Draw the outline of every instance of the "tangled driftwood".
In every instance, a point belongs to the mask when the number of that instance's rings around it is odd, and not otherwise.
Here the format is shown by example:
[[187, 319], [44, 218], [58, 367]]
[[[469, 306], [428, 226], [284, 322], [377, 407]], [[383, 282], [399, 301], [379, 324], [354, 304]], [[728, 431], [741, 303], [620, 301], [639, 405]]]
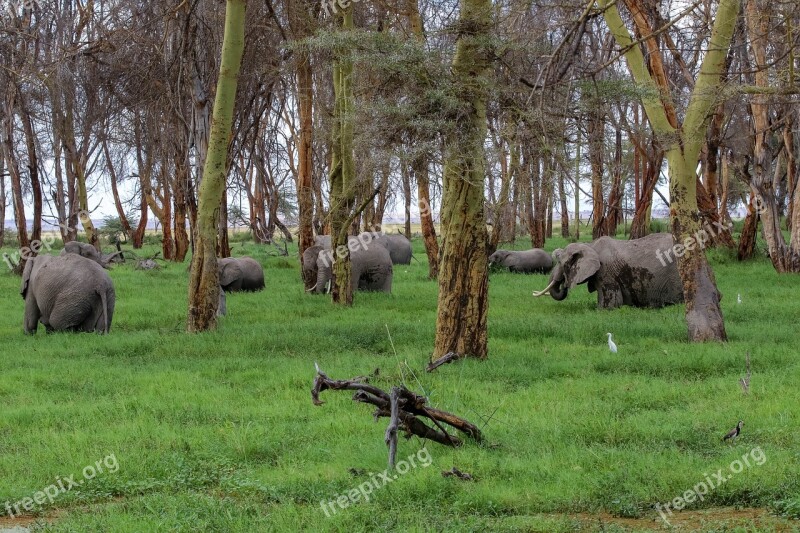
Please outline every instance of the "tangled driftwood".
[[[457, 447], [464, 443], [461, 439], [447, 432], [443, 426], [445, 424], [471, 437], [477, 441], [481, 441], [482, 437], [480, 430], [473, 424], [453, 414], [427, 406], [427, 399], [410, 391], [403, 386], [393, 387], [389, 393], [367, 382], [368, 378], [362, 375], [348, 380], [333, 380], [317, 367], [317, 375], [311, 392], [313, 403], [318, 406], [324, 403], [318, 397], [323, 390], [355, 390], [352, 400], [373, 405], [377, 408], [374, 414], [375, 418], [384, 417], [391, 418], [385, 434], [385, 440], [389, 449], [389, 465], [393, 468], [396, 454], [398, 429], [404, 429], [407, 439], [414, 435], [449, 446]], [[429, 419], [435, 427], [428, 426], [422, 419]]]

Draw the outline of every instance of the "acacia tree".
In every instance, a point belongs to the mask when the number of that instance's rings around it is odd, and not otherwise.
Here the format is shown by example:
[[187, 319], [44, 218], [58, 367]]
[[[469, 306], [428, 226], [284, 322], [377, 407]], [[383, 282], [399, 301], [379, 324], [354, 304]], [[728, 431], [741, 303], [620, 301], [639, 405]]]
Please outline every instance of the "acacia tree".
[[217, 227], [219, 211], [226, 185], [228, 142], [231, 131], [238, 78], [244, 46], [246, 0], [227, 0], [220, 69], [212, 116], [208, 148], [199, 195], [197, 222], [195, 233], [195, 246], [188, 289], [189, 299], [187, 328], [189, 332], [199, 332], [215, 328], [219, 296], [218, 270], [216, 257], [217, 239]]
[[487, 333], [488, 291], [487, 258], [486, 252], [487, 238], [484, 215], [484, 191], [485, 169], [484, 143], [487, 133], [486, 109], [489, 66], [489, 38], [492, 20], [492, 0], [462, 0], [459, 23], [460, 32], [452, 65], [453, 84], [461, 109], [456, 121], [456, 126], [447, 141], [443, 175], [442, 234], [444, 239], [439, 272], [439, 288], [436, 333], [432, 362], [451, 352], [463, 357], [487, 358], [488, 353]]
[[[333, 68], [333, 82], [335, 98], [332, 132], [332, 161], [329, 179], [330, 183], [330, 206], [331, 244], [334, 251], [333, 277], [331, 290], [332, 302], [348, 306], [352, 305], [351, 270], [350, 251], [348, 247], [348, 230], [353, 219], [352, 214], [355, 202], [355, 170], [353, 154], [353, 63], [348, 51], [341, 52]], [[342, 11], [342, 29], [346, 32], [353, 29], [352, 4]]]
[[[631, 74], [636, 82], [643, 87], [642, 102], [653, 130], [664, 147], [669, 167], [671, 202], [670, 216], [679, 270], [683, 284], [689, 339], [693, 341], [727, 340], [720, 304], [721, 297], [716, 285], [714, 275], [705, 255], [698, 212], [696, 168], [708, 124], [720, 92], [726, 57], [739, 12], [739, 0], [720, 0], [707, 49], [683, 119], [683, 123], [679, 125], [672, 101], [665, 87], [659, 84], [647, 70], [642, 50], [633, 40], [621, 17], [616, 4], [610, 0], [598, 0], [605, 20], [618, 45], [622, 48]], [[645, 36], [645, 42], [653, 41], [654, 35]]]

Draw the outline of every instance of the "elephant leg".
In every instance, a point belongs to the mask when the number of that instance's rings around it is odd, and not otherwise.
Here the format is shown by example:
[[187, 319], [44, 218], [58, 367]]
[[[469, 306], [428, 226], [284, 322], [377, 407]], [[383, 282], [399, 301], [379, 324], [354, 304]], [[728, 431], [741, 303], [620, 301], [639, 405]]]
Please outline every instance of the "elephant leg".
[[24, 322], [24, 330], [26, 334], [35, 334], [38, 328], [38, 323], [41, 317], [41, 312], [34, 298], [29, 294], [25, 301]]
[[384, 292], [391, 293], [392, 289], [393, 275], [393, 268], [389, 267], [385, 275], [383, 284], [381, 290]]
[[616, 286], [602, 286], [598, 288], [598, 308], [607, 309], [615, 309], [624, 305], [624, 297], [621, 288]]

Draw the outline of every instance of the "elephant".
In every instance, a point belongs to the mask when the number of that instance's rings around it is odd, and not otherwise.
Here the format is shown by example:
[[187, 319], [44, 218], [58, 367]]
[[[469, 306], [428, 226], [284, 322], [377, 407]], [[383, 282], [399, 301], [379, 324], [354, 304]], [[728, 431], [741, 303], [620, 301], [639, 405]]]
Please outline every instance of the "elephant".
[[20, 294], [25, 301], [24, 322], [24, 330], [26, 334], [36, 334], [39, 321], [44, 325], [47, 332], [58, 331], [72, 331], [109, 333], [111, 326], [116, 299], [113, 282], [108, 274], [99, 264], [92, 260], [73, 253], [68, 253], [58, 256], [42, 255], [28, 259], [24, 268]]
[[225, 292], [250, 291], [259, 291], [263, 289], [265, 285], [263, 268], [257, 261], [249, 257], [240, 257], [238, 258], [223, 258], [218, 260], [218, 268], [220, 285]]
[[612, 309], [625, 305], [647, 308], [658, 308], [684, 301], [683, 288], [676, 262], [665, 263], [659, 260], [658, 252], [673, 248], [673, 236], [667, 233], [657, 233], [638, 239], [623, 241], [603, 236], [590, 243], [572, 243], [562, 250], [556, 250], [553, 255], [556, 261], [545, 290], [533, 292], [533, 296], [541, 296], [548, 292], [556, 300], [560, 301], [566, 298], [568, 291], [579, 284], [588, 283], [589, 292], [597, 291], [597, 308]]
[[317, 272], [317, 259], [320, 251], [324, 250], [324, 247], [319, 245], [314, 245], [305, 250], [302, 257], [302, 276], [306, 288], [310, 288], [316, 286]]
[[[388, 250], [393, 264], [410, 264], [413, 253], [410, 241], [402, 235], [389, 235], [376, 231], [372, 232], [363, 232], [357, 236], [350, 236], [348, 239], [348, 246], [352, 252], [358, 249], [367, 249], [374, 243], [380, 244]], [[315, 237], [315, 244], [326, 249], [331, 249], [331, 237], [328, 235], [319, 235]]]
[[410, 241], [403, 235], [390, 235], [377, 233], [375, 240], [386, 247], [389, 251], [393, 264], [402, 264], [406, 265], [411, 263], [411, 259], [413, 255], [412, 247]]
[[[392, 261], [388, 250], [382, 246], [371, 246], [365, 249], [357, 249], [350, 252], [351, 262], [351, 285], [354, 290], [391, 292], [393, 275]], [[329, 290], [328, 285], [332, 277], [332, 268], [334, 253], [330, 250], [322, 250], [318, 253], [317, 262], [317, 276], [315, 286], [307, 292], [323, 293]]]
[[543, 250], [537, 248], [535, 249], [520, 251], [498, 250], [489, 257], [489, 265], [498, 264], [508, 268], [509, 272], [520, 273], [548, 273], [552, 268], [553, 264], [553, 260], [550, 254]]
[[102, 267], [107, 268], [111, 261], [117, 256], [122, 254], [123, 252], [119, 251], [111, 254], [101, 254], [93, 245], [76, 241], [66, 242], [60, 254], [61, 255], [72, 254], [76, 254], [94, 261], [102, 266]]

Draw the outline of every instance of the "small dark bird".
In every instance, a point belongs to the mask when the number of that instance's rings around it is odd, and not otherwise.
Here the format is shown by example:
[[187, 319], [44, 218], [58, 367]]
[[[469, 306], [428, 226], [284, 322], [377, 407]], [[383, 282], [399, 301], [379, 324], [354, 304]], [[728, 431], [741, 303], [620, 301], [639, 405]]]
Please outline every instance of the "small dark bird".
[[741, 431], [743, 425], [743, 421], [739, 420], [735, 428], [734, 428], [723, 437], [722, 440], [725, 441], [731, 438], [733, 443], [739, 435]]

